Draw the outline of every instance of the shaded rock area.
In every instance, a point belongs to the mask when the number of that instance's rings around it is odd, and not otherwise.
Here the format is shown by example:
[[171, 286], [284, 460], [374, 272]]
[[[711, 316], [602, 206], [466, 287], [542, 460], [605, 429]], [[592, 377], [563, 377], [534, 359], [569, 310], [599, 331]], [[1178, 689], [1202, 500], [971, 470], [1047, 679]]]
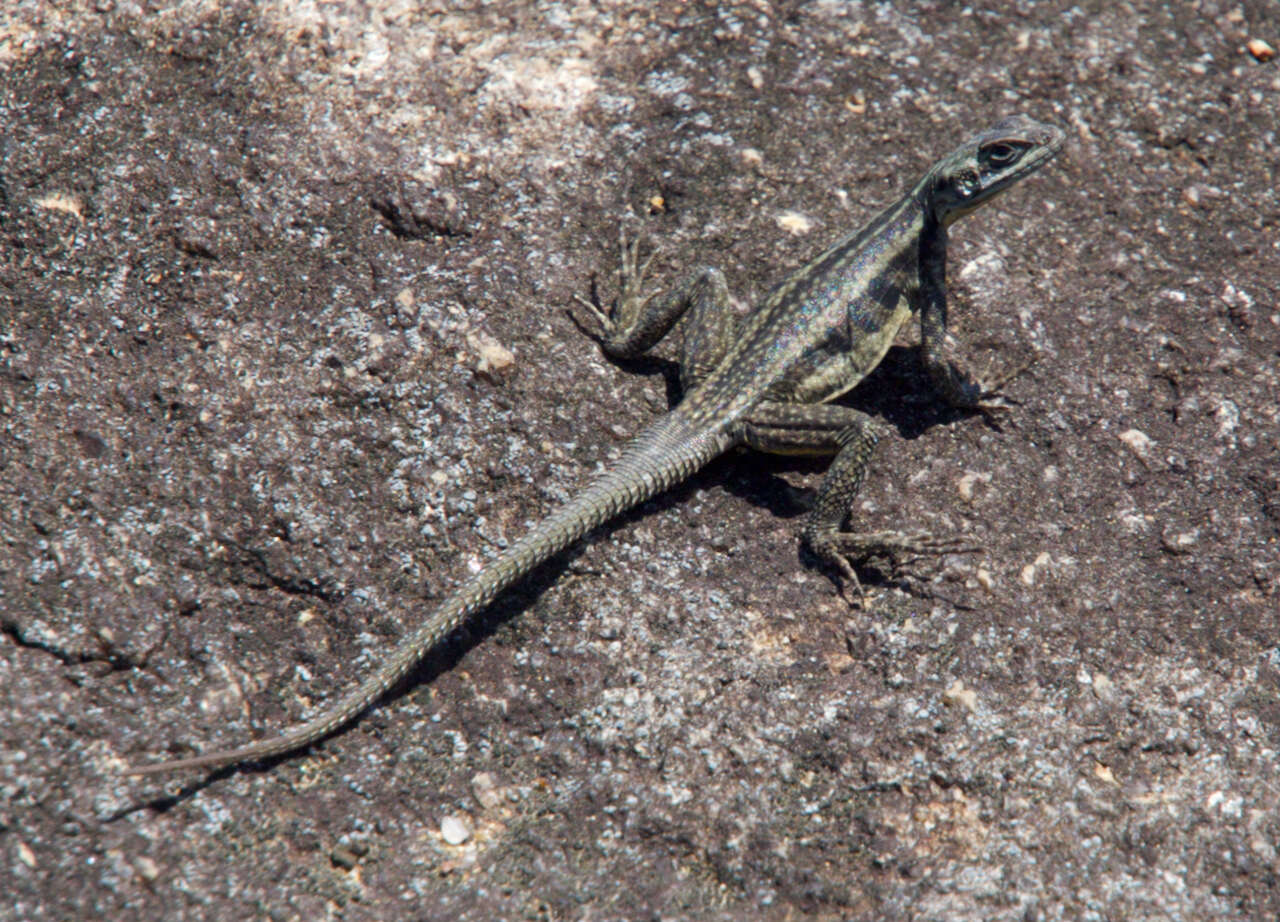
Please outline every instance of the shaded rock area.
[[[1274, 3], [935, 3], [117, 3], [24, 3], [0, 17], [0, 832], [5, 919], [417, 919], [1264, 920], [1280, 915], [1280, 424], [1280, 199], [1276, 184], [1280, 73]], [[1002, 429], [944, 407], [923, 375], [912, 333], [850, 398], [893, 430], [852, 513], [857, 526], [966, 536], [982, 550], [893, 568], [867, 560], [868, 607], [850, 607], [794, 541], [822, 465], [735, 453], [540, 570], [426, 660], [411, 680], [355, 724], [311, 749], [268, 765], [167, 779], [123, 778], [123, 766], [270, 735], [352, 685], [455, 584], [560, 502], [671, 399], [673, 349], [623, 368], [607, 362], [567, 316], [575, 295], [613, 297], [619, 227], [649, 240], [659, 283], [704, 263], [722, 266], [744, 306], [830, 241], [900, 194], [965, 134], [1016, 111], [1063, 126], [1070, 140], [1055, 164], [954, 229], [949, 273], [955, 332], [983, 368], [1035, 363], [1007, 387], [1016, 409]]]

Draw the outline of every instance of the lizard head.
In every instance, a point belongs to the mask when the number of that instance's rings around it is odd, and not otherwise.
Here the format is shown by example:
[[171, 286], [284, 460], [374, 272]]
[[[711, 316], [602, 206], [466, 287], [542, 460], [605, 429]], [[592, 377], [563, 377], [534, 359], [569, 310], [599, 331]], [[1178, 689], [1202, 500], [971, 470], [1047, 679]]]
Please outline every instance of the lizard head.
[[1065, 140], [1064, 132], [1055, 126], [1038, 122], [1026, 116], [1017, 115], [1003, 119], [942, 159], [931, 171], [924, 185], [933, 213], [945, 226], [976, 209], [1020, 179], [1039, 169], [1059, 151]]

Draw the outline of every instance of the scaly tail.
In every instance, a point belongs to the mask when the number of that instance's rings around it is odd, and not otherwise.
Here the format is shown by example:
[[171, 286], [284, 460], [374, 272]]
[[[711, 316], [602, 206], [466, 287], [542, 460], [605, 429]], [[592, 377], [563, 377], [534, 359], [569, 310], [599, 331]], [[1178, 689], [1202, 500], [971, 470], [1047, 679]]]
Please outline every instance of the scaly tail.
[[682, 481], [733, 443], [722, 427], [708, 428], [686, 418], [678, 407], [634, 439], [620, 461], [565, 506], [556, 511], [446, 599], [428, 621], [399, 643], [382, 666], [352, 691], [314, 717], [277, 737], [234, 749], [125, 769], [125, 775], [143, 775], [266, 759], [299, 749], [329, 734], [353, 720], [408, 673], [433, 647], [510, 585], [605, 521]]

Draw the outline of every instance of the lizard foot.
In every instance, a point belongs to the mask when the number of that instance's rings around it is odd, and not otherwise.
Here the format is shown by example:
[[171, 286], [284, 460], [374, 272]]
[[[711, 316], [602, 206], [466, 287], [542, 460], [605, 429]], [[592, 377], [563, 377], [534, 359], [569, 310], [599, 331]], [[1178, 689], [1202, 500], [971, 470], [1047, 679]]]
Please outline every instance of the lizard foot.
[[1033, 354], [1025, 360], [1004, 370], [996, 376], [992, 377], [990, 363], [976, 382], [978, 395], [973, 408], [981, 412], [990, 423], [998, 428], [1002, 422], [1007, 421], [1012, 412], [1012, 407], [1018, 403], [1008, 398], [1001, 393], [1006, 385], [1024, 373], [1035, 363], [1037, 356]]
[[925, 533], [904, 533], [889, 531], [861, 533], [835, 531], [807, 537], [807, 541], [812, 551], [825, 563], [837, 570], [845, 581], [840, 587], [842, 596], [852, 603], [844, 592], [845, 586], [855, 587], [861, 606], [866, 608], [866, 593], [850, 561], [851, 558], [864, 558], [878, 553], [889, 557], [895, 574], [900, 571], [911, 561], [922, 556], [974, 552], [982, 548], [959, 538], [941, 538]]
[[656, 253], [649, 255], [642, 264], [638, 258], [642, 238], [638, 235], [628, 243], [624, 229], [619, 231], [620, 263], [618, 273], [618, 296], [611, 310], [606, 311], [600, 305], [593, 278], [592, 296], [589, 300], [575, 293], [573, 298], [588, 311], [593, 322], [590, 326], [581, 322], [571, 310], [567, 312], [574, 323], [581, 331], [606, 348], [634, 325], [652, 296], [642, 294], [645, 275]]
[[602, 345], [614, 331], [614, 322], [609, 313], [601, 309], [594, 298], [589, 299], [575, 292], [571, 297], [587, 310], [592, 320], [591, 324], [584, 323], [573, 310], [567, 308], [565, 312], [580, 332]]
[[998, 429], [1009, 419], [1017, 402], [1005, 397], [1002, 393], [1005, 386], [1023, 373], [1035, 363], [1037, 356], [1033, 356], [993, 376], [990, 362], [981, 374], [972, 378], [960, 367], [953, 364], [952, 371], [957, 381], [957, 391], [961, 396], [955, 405], [982, 413], [988, 423]]

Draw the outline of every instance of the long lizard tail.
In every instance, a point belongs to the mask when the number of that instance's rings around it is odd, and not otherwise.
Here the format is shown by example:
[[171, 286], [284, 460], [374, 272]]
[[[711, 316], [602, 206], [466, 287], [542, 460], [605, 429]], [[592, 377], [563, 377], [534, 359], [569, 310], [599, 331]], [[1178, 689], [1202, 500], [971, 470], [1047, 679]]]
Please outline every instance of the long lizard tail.
[[469, 617], [489, 604], [498, 594], [594, 528], [690, 476], [731, 444], [731, 439], [721, 430], [709, 430], [683, 417], [678, 407], [634, 439], [616, 466], [601, 475], [569, 503], [552, 514], [452, 594], [440, 606], [427, 621], [400, 642], [383, 664], [357, 687], [317, 715], [275, 738], [194, 757], [127, 768], [124, 774], [143, 775], [261, 760], [302, 748], [349, 723], [402, 679], [425, 655]]

